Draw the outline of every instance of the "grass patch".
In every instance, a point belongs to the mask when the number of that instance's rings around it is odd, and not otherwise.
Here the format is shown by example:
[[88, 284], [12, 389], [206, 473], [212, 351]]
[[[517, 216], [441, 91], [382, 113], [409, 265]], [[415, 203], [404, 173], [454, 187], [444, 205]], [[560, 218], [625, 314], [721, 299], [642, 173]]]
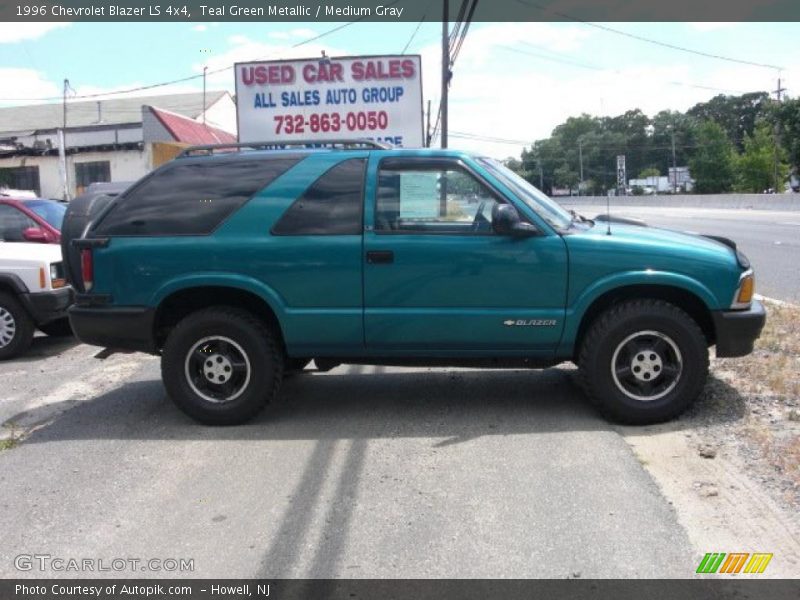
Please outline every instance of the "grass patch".
[[717, 359], [713, 362], [715, 374], [734, 388], [744, 397], [747, 411], [741, 430], [772, 470], [771, 474], [789, 482], [787, 494], [795, 503], [800, 501], [800, 307], [767, 304], [768, 315], [766, 324], [752, 354], [745, 357], [733, 359]]
[[0, 451], [9, 450], [17, 446], [20, 442], [15, 438], [8, 438], [6, 439], [0, 440]]
[[752, 354], [745, 357], [733, 359], [720, 359], [716, 361], [722, 368], [736, 373], [738, 384], [744, 386], [742, 391], [778, 396], [790, 401], [796, 401], [800, 395], [800, 307], [768, 305], [768, 314], [766, 324]]

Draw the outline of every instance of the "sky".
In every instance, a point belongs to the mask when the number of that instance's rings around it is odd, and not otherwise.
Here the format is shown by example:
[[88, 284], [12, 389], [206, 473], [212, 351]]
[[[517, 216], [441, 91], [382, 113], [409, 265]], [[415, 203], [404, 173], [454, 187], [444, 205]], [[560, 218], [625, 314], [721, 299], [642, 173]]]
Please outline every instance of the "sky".
[[[638, 107], [650, 116], [663, 109], [684, 110], [716, 95], [775, 89], [779, 75], [790, 96], [800, 95], [800, 23], [609, 23], [605, 25], [624, 32], [708, 53], [782, 68], [760, 67], [704, 57], [647, 43], [582, 23], [473, 23], [456, 63], [450, 90], [450, 147], [481, 151], [498, 158], [519, 155], [522, 148], [550, 134], [554, 127], [568, 118], [583, 113], [610, 117]], [[197, 75], [208, 65], [210, 71], [247, 60], [318, 57], [323, 50], [330, 56], [409, 53], [422, 55], [424, 102], [430, 99], [435, 112], [439, 99], [441, 22], [379, 24], [360, 21], [309, 43], [303, 41], [342, 25], [327, 23], [0, 23], [0, 107], [41, 102], [41, 98], [60, 97], [65, 77], [77, 94], [105, 93]], [[208, 90], [234, 90], [232, 68], [208, 77]], [[172, 93], [202, 90], [201, 78], [139, 93]]]

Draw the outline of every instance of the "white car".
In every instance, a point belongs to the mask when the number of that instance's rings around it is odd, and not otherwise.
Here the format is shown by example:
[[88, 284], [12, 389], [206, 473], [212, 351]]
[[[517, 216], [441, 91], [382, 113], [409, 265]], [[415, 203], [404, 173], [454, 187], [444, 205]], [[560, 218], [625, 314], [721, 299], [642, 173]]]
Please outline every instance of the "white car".
[[55, 244], [23, 243], [10, 243], [0, 242], [0, 360], [19, 355], [30, 346], [36, 327], [48, 335], [65, 335], [71, 333], [66, 315], [67, 308], [71, 305], [73, 298], [72, 288], [66, 283], [60, 246]]

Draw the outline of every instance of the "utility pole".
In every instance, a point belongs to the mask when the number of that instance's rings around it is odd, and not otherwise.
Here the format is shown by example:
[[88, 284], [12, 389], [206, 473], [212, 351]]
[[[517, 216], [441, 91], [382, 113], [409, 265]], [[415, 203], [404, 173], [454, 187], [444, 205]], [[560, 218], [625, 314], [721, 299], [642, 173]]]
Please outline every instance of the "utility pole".
[[429, 99], [427, 103], [426, 131], [425, 143], [425, 147], [430, 147], [432, 133], [431, 130], [431, 100]]
[[[773, 184], [774, 193], [779, 193], [779, 154], [780, 134], [778, 120], [776, 119], [773, 132], [774, 134], [774, 139], [773, 143], [774, 147], [774, 161]], [[774, 92], [776, 95], [777, 103], [780, 104], [782, 100], [782, 92], [786, 91], [786, 88], [783, 88], [781, 84], [781, 78], [778, 77], [776, 90]]]
[[441, 110], [441, 148], [448, 148], [448, 92], [450, 76], [450, 58], [449, 35], [449, 0], [443, 0], [442, 29], [442, 61], [441, 102], [440, 106]]
[[203, 103], [202, 122], [205, 127], [206, 124], [206, 78], [208, 67], [204, 65], [203, 70]]
[[781, 78], [779, 77], [777, 81], [777, 89], [773, 92], [774, 94], [775, 92], [777, 101], [780, 103], [782, 99], [782, 92], [787, 91], [787, 89], [781, 87]]
[[675, 135], [674, 126], [670, 126], [671, 134], [672, 163], [673, 165], [672, 190], [674, 195], [677, 191], [677, 169], [676, 158], [675, 139]]
[[59, 137], [59, 151], [60, 165], [62, 172], [63, 194], [64, 200], [69, 201], [71, 200], [69, 177], [66, 154], [67, 154], [66, 141], [67, 115], [67, 95], [68, 91], [71, 87], [68, 79], [65, 78], [63, 84], [62, 108], [63, 112], [62, 128]]
[[582, 145], [583, 139], [580, 135], [578, 139], [579, 151], [580, 178], [579, 189], [579, 195], [582, 195], [582, 191], [584, 186], [584, 175], [583, 162]]

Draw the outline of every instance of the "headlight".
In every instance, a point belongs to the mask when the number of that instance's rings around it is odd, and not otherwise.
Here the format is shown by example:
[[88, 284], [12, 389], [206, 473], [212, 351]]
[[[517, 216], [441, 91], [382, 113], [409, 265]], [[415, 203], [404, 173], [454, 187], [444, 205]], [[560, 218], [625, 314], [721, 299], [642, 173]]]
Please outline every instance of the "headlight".
[[749, 269], [741, 274], [738, 286], [734, 296], [731, 308], [736, 309], [742, 309], [749, 308], [755, 291], [755, 282], [753, 270]]
[[51, 288], [58, 288], [63, 287], [67, 284], [63, 275], [63, 267], [62, 263], [52, 263], [50, 266], [50, 270]]

